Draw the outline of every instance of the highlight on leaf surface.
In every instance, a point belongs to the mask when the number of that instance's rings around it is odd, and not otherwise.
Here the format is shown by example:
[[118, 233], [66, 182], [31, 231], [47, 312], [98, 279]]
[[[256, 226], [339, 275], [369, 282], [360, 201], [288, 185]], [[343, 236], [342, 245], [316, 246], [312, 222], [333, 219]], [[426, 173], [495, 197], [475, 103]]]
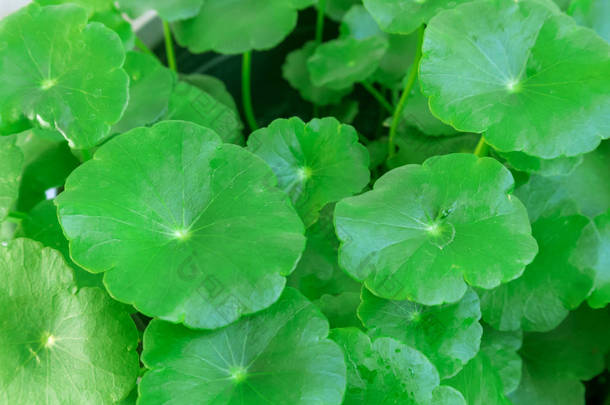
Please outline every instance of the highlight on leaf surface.
[[77, 291], [72, 272], [58, 252], [27, 239], [16, 239], [0, 247], [0, 308], [1, 315], [0, 344], [3, 348], [0, 352], [0, 402], [8, 404], [54, 404], [58, 405], [70, 403], [113, 404], [128, 395], [135, 383], [139, 370], [137, 347], [138, 337], [136, 328], [123, 306], [112, 300], [99, 288], [83, 288]]
[[464, 399], [460, 393], [448, 387], [441, 386], [439, 376], [433, 364], [421, 353], [417, 350], [388, 337], [381, 337], [372, 341], [368, 336], [358, 329], [354, 328], [331, 329], [330, 338], [341, 346], [345, 355], [347, 370], [347, 389], [343, 404], [348, 405], [392, 403], [410, 405], [466, 405]]
[[584, 229], [589, 222], [586, 217], [579, 215], [563, 216], [557, 213], [552, 215], [541, 217], [532, 224], [532, 233], [538, 242], [539, 252], [533, 262], [527, 266], [521, 277], [495, 289], [481, 293], [481, 304], [484, 320], [497, 329], [508, 331], [522, 329], [526, 331], [548, 331], [553, 329], [587, 298], [593, 286], [593, 273], [580, 263], [573, 263], [573, 257], [580, 253], [578, 243]]
[[140, 384], [140, 399], [138, 403], [143, 405], [160, 404], [179, 398], [185, 403], [212, 404], [268, 404], [279, 405], [288, 404], [303, 405], [315, 403], [338, 405], [342, 403], [346, 380], [345, 364], [341, 350], [337, 344], [328, 339], [328, 322], [312, 304], [296, 290], [287, 288], [277, 302], [265, 310], [244, 318], [224, 328], [211, 331], [198, 331], [156, 320], [151, 323], [144, 334], [143, 362], [149, 368]]
[[122, 67], [125, 57], [123, 46], [118, 35], [100, 23], [87, 23], [87, 13], [85, 9], [71, 4], [43, 7], [33, 3], [0, 21], [0, 78], [3, 84], [0, 88], [0, 111], [10, 108], [20, 109], [26, 117], [43, 128], [57, 130], [67, 139], [71, 147], [78, 149], [92, 148], [108, 136], [112, 125], [120, 119], [127, 104], [129, 79]]
[[303, 225], [284, 192], [276, 188], [276, 180], [272, 171], [260, 158], [234, 145], [224, 144], [213, 131], [188, 122], [162, 122], [151, 128], [139, 128], [118, 136], [99, 148], [93, 159], [76, 169], [68, 179], [64, 191], [56, 200], [61, 224], [70, 243], [71, 256], [77, 264], [92, 272], [105, 272], [104, 283], [114, 298], [132, 304], [145, 314], [199, 328], [214, 328], [230, 324], [242, 315], [264, 309], [277, 300], [283, 290], [285, 278], [294, 268], [304, 247]]
[[15, 144], [16, 136], [0, 136], [0, 221], [3, 221], [8, 214], [11, 208], [17, 199], [19, 190], [20, 179], [24, 158], [23, 154], [19, 147]]
[[483, 0], [463, 4], [453, 9], [442, 12], [432, 19], [426, 29], [421, 63], [419, 72], [423, 93], [429, 97], [432, 112], [442, 120], [461, 131], [485, 133], [486, 142], [502, 152], [521, 151], [531, 156], [549, 159], [561, 156], [573, 156], [591, 151], [610, 134], [607, 117], [610, 113], [610, 59], [608, 55], [610, 45], [590, 30], [579, 26], [570, 18], [560, 13], [554, 4], [544, 1], [527, 0], [516, 2], [509, 0]]
[[360, 192], [369, 182], [369, 172], [368, 168], [369, 158], [367, 150], [358, 141], [358, 134], [353, 127], [341, 123], [334, 118], [314, 119], [307, 124], [295, 117], [290, 119], [277, 119], [268, 126], [252, 133], [248, 140], [248, 149], [260, 157], [271, 167], [278, 179], [278, 186], [288, 194], [306, 226], [310, 225], [317, 220], [319, 211], [327, 204]]
[[532, 261], [537, 252], [536, 242], [532, 236], [526, 210], [518, 199], [511, 195], [513, 180], [508, 170], [495, 160], [488, 158], [479, 159], [472, 154], [452, 154], [428, 159], [421, 165], [407, 165], [388, 172], [376, 182], [373, 190], [355, 197], [346, 198], [337, 204], [335, 212], [336, 231], [342, 243], [339, 255], [340, 265], [355, 278], [362, 281], [375, 295], [394, 300], [407, 299], [426, 305], [436, 305], [460, 300], [470, 285], [490, 289], [520, 276], [526, 265]]
[[470, 288], [458, 303], [435, 306], [423, 306], [407, 300], [399, 301], [386, 300], [375, 296], [365, 288], [362, 288], [361, 303], [358, 309], [358, 315], [371, 337], [391, 337], [422, 352], [437, 369], [441, 378], [447, 378], [456, 374], [478, 352], [483, 330], [479, 322], [481, 315], [478, 295]]

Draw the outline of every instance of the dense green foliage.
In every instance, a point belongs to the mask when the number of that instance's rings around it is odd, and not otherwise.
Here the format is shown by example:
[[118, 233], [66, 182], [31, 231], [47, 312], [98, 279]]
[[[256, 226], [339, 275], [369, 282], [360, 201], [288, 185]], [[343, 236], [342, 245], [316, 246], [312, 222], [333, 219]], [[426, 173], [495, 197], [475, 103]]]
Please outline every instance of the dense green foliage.
[[[610, 405], [610, 325], [610, 37], [610, 0], [174, 0], [36, 0], [0, 22], [0, 405], [511, 405]], [[128, 20], [154, 11], [165, 42], [148, 49]]]

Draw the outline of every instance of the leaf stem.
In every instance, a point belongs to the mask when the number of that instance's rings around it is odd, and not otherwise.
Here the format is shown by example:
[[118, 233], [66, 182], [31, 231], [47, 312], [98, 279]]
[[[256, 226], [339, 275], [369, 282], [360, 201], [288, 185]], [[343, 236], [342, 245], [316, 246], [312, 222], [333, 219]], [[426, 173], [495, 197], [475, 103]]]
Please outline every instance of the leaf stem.
[[156, 56], [152, 50], [137, 36], [135, 36], [135, 41], [136, 47], [142, 51], [143, 52], [152, 56], [156, 57]]
[[489, 151], [489, 146], [486, 142], [483, 135], [482, 134], [475, 148], [474, 152], [473, 152], [475, 156], [479, 157], [483, 157], [487, 155]]
[[406, 105], [408, 97], [417, 77], [422, 51], [423, 35], [425, 27], [422, 24], [418, 29], [417, 33], [418, 37], [418, 42], [414, 60], [411, 67], [408, 75], [406, 84], [400, 98], [393, 115], [389, 134], [388, 147], [388, 159], [392, 158], [396, 152], [395, 147], [395, 136], [402, 117], [402, 113]]
[[252, 132], [259, 128], [256, 120], [252, 104], [251, 93], [251, 52], [250, 51], [243, 53], [242, 66], [242, 99], [243, 107], [247, 122]]
[[318, 0], [317, 14], [316, 27], [316, 32], [315, 41], [317, 45], [321, 44], [323, 40], [324, 22], [325, 18], [326, 0]]
[[367, 82], [361, 82], [361, 85], [379, 102], [381, 106], [391, 114], [393, 114], [394, 110], [393, 106], [385, 98], [371, 83]]
[[10, 211], [7, 216], [6, 220], [10, 222], [16, 223], [20, 223], [22, 220], [27, 219], [29, 218], [29, 214], [19, 211]]
[[175, 55], [171, 30], [167, 21], [163, 21], [163, 29], [164, 33], [166, 50], [166, 54], [168, 66], [172, 71], [177, 72], [177, 65]]

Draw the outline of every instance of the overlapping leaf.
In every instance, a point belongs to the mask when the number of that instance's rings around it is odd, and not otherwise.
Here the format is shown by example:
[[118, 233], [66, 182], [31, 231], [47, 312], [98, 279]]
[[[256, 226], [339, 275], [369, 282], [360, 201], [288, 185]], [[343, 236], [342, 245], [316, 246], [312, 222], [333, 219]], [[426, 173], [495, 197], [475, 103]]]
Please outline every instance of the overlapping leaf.
[[366, 286], [378, 296], [391, 299], [408, 299], [422, 304], [431, 305], [457, 301], [465, 294], [468, 284], [489, 289], [520, 276], [526, 264], [531, 262], [537, 251], [536, 243], [530, 233], [530, 226], [525, 209], [518, 199], [509, 194], [514, 183], [509, 172], [495, 160], [487, 158], [479, 159], [469, 154], [452, 154], [429, 159], [421, 165], [408, 165], [392, 170], [378, 180], [373, 190], [356, 197], [347, 198], [338, 203], [335, 212], [336, 230], [342, 245], [340, 251], [340, 264], [354, 277], [365, 282]]
[[122, 67], [125, 56], [120, 37], [100, 23], [87, 23], [86, 9], [72, 5], [42, 7], [35, 3], [18, 11], [0, 22], [0, 79], [4, 82], [0, 89], [0, 111], [19, 109], [31, 120], [44, 128], [51, 128], [60, 132], [75, 149], [91, 148], [108, 136], [111, 126], [120, 119], [128, 100], [128, 77]]
[[15, 136], [6, 137], [0, 136], [0, 222], [4, 220], [13, 204], [17, 199], [19, 187], [19, 182], [24, 158], [22, 151], [15, 145]]
[[173, 21], [187, 19], [196, 16], [205, 0], [173, 0], [169, 2], [166, 0], [118, 0], [118, 4], [121, 10], [125, 12], [132, 18], [136, 18], [150, 10], [155, 10], [163, 20], [173, 22]]
[[68, 179], [64, 192], [56, 199], [61, 224], [70, 243], [71, 257], [80, 265], [92, 272], [105, 272], [104, 282], [113, 297], [121, 301], [132, 303], [143, 313], [201, 328], [215, 328], [231, 323], [242, 315], [264, 309], [277, 300], [285, 284], [285, 277], [292, 271], [304, 247], [303, 226], [285, 194], [276, 188], [275, 175], [261, 159], [236, 146], [222, 143], [211, 130], [186, 122], [162, 122], [151, 128], [139, 128], [117, 137], [100, 148], [93, 159], [76, 169]]
[[0, 402], [8, 404], [113, 404], [127, 395], [135, 384], [139, 369], [136, 349], [138, 336], [134, 325], [122, 306], [109, 298], [103, 291], [97, 288], [86, 288], [76, 291], [71, 270], [58, 252], [26, 239], [17, 239], [0, 248], [0, 342], [3, 349], [0, 353]]
[[568, 14], [572, 16], [578, 23], [593, 29], [603, 38], [610, 43], [610, 3], [606, 0], [572, 0], [569, 5]]
[[155, 320], [145, 331], [143, 361], [150, 370], [144, 376], [140, 385], [141, 396], [138, 403], [144, 405], [163, 404], [178, 398], [184, 403], [213, 404], [259, 404], [280, 405], [287, 404], [302, 405], [316, 403], [340, 405], [345, 389], [345, 365], [342, 352], [336, 344], [328, 339], [328, 323], [315, 307], [296, 291], [288, 288], [275, 305], [252, 316], [248, 316], [225, 328], [212, 331], [197, 331]]
[[327, 204], [361, 191], [369, 181], [368, 154], [365, 148], [358, 143], [358, 135], [353, 127], [342, 124], [334, 118], [315, 119], [306, 124], [297, 117], [288, 120], [282, 119], [275, 120], [268, 127], [257, 130], [248, 138], [248, 149], [263, 159], [273, 170], [278, 179], [279, 187], [288, 194], [307, 227], [317, 220], [319, 211]]

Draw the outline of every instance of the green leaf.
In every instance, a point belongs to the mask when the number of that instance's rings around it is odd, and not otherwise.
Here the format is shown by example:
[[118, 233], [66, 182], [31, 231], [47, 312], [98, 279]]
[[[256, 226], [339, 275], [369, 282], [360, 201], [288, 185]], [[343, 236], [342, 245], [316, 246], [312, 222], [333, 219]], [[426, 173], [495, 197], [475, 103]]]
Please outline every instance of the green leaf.
[[457, 301], [465, 294], [468, 284], [489, 289], [520, 276], [525, 266], [533, 260], [537, 250], [525, 209], [518, 199], [509, 194], [513, 186], [513, 180], [508, 170], [495, 160], [488, 158], [479, 159], [472, 154], [453, 154], [431, 158], [421, 165], [408, 165], [390, 171], [377, 181], [373, 190], [356, 197], [346, 198], [337, 204], [335, 212], [336, 231], [342, 243], [339, 257], [341, 266], [354, 277], [365, 282], [366, 287], [380, 297], [397, 300], [407, 299], [426, 305], [434, 305]]
[[581, 382], [574, 378], [549, 376], [535, 371], [531, 371], [524, 364], [521, 384], [517, 390], [510, 394], [510, 399], [513, 405], [585, 405], [585, 387]]
[[167, 113], [163, 116], [163, 120], [180, 120], [189, 121], [214, 130], [221, 138], [224, 142], [238, 144], [243, 144], [243, 137], [241, 130], [243, 127], [236, 112], [209, 94], [200, 90], [199, 88], [184, 82], [178, 82], [171, 95]]
[[425, 135], [413, 128], [404, 127], [398, 131], [395, 141], [398, 150], [394, 156], [388, 160], [388, 167], [395, 168], [407, 164], [420, 164], [429, 158], [439, 155], [444, 155], [457, 152], [462, 153], [468, 153], [474, 150], [480, 137], [475, 134], [459, 134], [454, 136], [440, 137], [433, 137]]
[[285, 277], [292, 271], [304, 247], [303, 226], [285, 194], [276, 188], [275, 175], [262, 160], [239, 147], [223, 143], [211, 130], [187, 122], [162, 122], [151, 128], [138, 128], [113, 139], [98, 149], [93, 159], [76, 169], [68, 179], [64, 192], [55, 200], [59, 210], [60, 222], [69, 241], [71, 255], [75, 262], [91, 272], [105, 272], [104, 283], [115, 299], [133, 304], [145, 314], [199, 328], [216, 328], [233, 322], [242, 315], [264, 309], [277, 300], [285, 284]]
[[407, 300], [401, 301], [392, 301], [378, 298], [363, 287], [361, 298], [362, 302], [358, 309], [358, 315], [365, 327], [369, 330], [369, 334], [374, 337], [391, 337], [422, 352], [434, 365], [442, 378], [448, 378], [458, 373], [465, 364], [478, 353], [483, 329], [478, 321], [481, 316], [479, 298], [473, 290], [469, 289], [461, 300], [456, 303], [437, 306], [424, 306]]
[[458, 390], [464, 397], [468, 405], [510, 405], [511, 403], [504, 394], [502, 380], [490, 360], [484, 352], [479, 352], [479, 354], [469, 361], [459, 373], [450, 379], [444, 381], [444, 383]]
[[69, 245], [64, 235], [61, 227], [58, 221], [57, 210], [52, 200], [46, 200], [40, 202], [29, 211], [27, 217], [21, 221], [19, 232], [23, 236], [39, 242], [46, 246], [54, 249], [60, 252], [66, 261], [74, 271], [74, 278], [75, 284], [79, 287], [97, 287], [104, 288], [101, 275], [88, 272], [74, 263], [70, 257], [69, 250]]
[[606, 306], [610, 301], [610, 207], [609, 210], [593, 219], [584, 230], [576, 248], [576, 255], [571, 258], [574, 263], [579, 267], [588, 269], [588, 273], [594, 274], [594, 289], [588, 299], [589, 305], [594, 308], [601, 308]]
[[35, 121], [43, 128], [51, 128], [60, 132], [68, 141], [71, 147], [78, 149], [90, 148], [99, 143], [109, 135], [110, 127], [119, 120], [127, 104], [128, 96], [128, 76], [122, 68], [125, 56], [122, 43], [118, 35], [100, 23], [87, 23], [87, 14], [83, 8], [71, 5], [41, 7], [34, 3], [5, 18], [0, 25], [0, 78], [4, 84], [0, 88], [1, 111], [7, 108], [18, 108], [31, 120]]
[[343, 19], [344, 15], [355, 5], [361, 4], [361, 0], [325, 0], [326, 2], [325, 12], [328, 17], [333, 20], [339, 22]]
[[113, 9], [113, 0], [36, 0], [34, 1], [42, 6], [56, 5], [69, 4], [75, 4], [86, 9], [90, 16], [98, 12], [104, 12]]
[[340, 34], [343, 38], [349, 36], [354, 38], [360, 40], [375, 36], [384, 36], [377, 23], [365, 8], [361, 5], [354, 5], [345, 13], [340, 26]]
[[71, 271], [59, 253], [27, 239], [17, 239], [0, 248], [0, 345], [4, 348], [0, 352], [0, 402], [7, 404], [113, 404], [127, 395], [135, 384], [139, 369], [136, 347], [138, 338], [135, 326], [121, 305], [113, 301], [99, 288], [83, 288], [77, 292]]
[[433, 391], [439, 386], [439, 377], [435, 368], [422, 353], [391, 338], [378, 338], [371, 343], [369, 337], [356, 328], [332, 329], [330, 337], [343, 348], [347, 367], [347, 389], [344, 405], [369, 404], [384, 404], [423, 405], [432, 404]]
[[486, 325], [484, 329], [480, 350], [489, 360], [494, 370], [496, 370], [501, 379], [505, 394], [511, 393], [518, 387], [521, 380], [522, 372], [522, 360], [517, 351], [522, 347], [523, 333], [520, 331], [504, 332], [498, 331]]
[[364, 5], [385, 32], [396, 34], [408, 34], [416, 30], [420, 25], [425, 24], [434, 16], [442, 10], [449, 9], [468, 0], [430, 0], [426, 1], [416, 0], [364, 0]]
[[323, 294], [319, 299], [313, 302], [327, 318], [331, 327], [335, 328], [350, 327], [358, 327], [362, 324], [356, 315], [356, 311], [360, 301], [360, 294], [357, 292], [346, 291], [335, 295]]
[[166, 0], [118, 0], [118, 4], [121, 10], [125, 12], [132, 18], [136, 18], [150, 10], [155, 10], [159, 15], [162, 20], [171, 22], [195, 17], [200, 11], [202, 4], [206, 2], [205, 0], [173, 0], [169, 2]]
[[5, 137], [0, 135], [0, 222], [2, 222], [8, 214], [11, 208], [15, 202], [18, 196], [19, 184], [24, 157], [22, 152], [16, 145], [14, 136]]
[[145, 332], [143, 361], [150, 370], [144, 376], [140, 384], [140, 399], [138, 403], [143, 405], [160, 404], [176, 401], [192, 404], [261, 404], [278, 405], [287, 404], [302, 405], [315, 403], [333, 405], [340, 405], [345, 388], [345, 365], [340, 348], [328, 338], [328, 323], [315, 307], [295, 290], [288, 288], [276, 304], [261, 312], [245, 318], [222, 329], [211, 331], [196, 331], [154, 319]]
[[312, 83], [311, 77], [307, 67], [307, 60], [316, 52], [317, 44], [313, 41], [309, 41], [303, 47], [288, 54], [282, 68], [283, 76], [290, 84], [294, 88], [299, 91], [302, 98], [315, 104], [321, 106], [338, 103], [345, 95], [352, 92], [354, 86], [349, 86], [340, 90], [336, 90], [323, 86], [317, 86]]
[[451, 387], [447, 386], [439, 386], [433, 391], [433, 395], [431, 405], [467, 405], [466, 401], [461, 393], [455, 389]]
[[549, 159], [561, 156], [575, 156], [595, 149], [601, 140], [610, 134], [610, 125], [607, 118], [610, 113], [610, 70], [609, 45], [588, 29], [577, 26], [572, 19], [559, 13], [556, 7], [541, 1], [484, 0], [467, 3], [435, 16], [427, 27], [423, 47], [423, 55], [419, 71], [423, 94], [430, 96], [430, 108], [435, 115], [458, 130], [470, 132], [485, 132], [486, 141], [500, 151], [521, 151], [529, 155]]
[[358, 141], [358, 134], [352, 126], [342, 124], [334, 118], [315, 119], [306, 124], [300, 119], [296, 117], [289, 119], [276, 119], [268, 127], [260, 129], [251, 134], [248, 140], [248, 149], [260, 157], [271, 167], [278, 179], [279, 187], [288, 194], [306, 226], [310, 225], [316, 221], [320, 210], [327, 204], [358, 193], [368, 184], [370, 176], [368, 168], [369, 161], [368, 152]]
[[112, 131], [116, 133], [122, 133], [137, 127], [149, 125], [157, 121], [168, 109], [169, 100], [174, 88], [174, 74], [166, 68], [153, 56], [132, 51], [127, 54], [124, 67], [130, 79], [129, 98], [129, 103], [121, 120], [113, 126]]
[[125, 49], [128, 50], [134, 48], [135, 44], [135, 35], [131, 25], [127, 20], [126, 21], [118, 10], [112, 9], [113, 10], [101, 11], [96, 13], [91, 16], [90, 21], [100, 22], [110, 29], [116, 32], [122, 41]]
[[[406, 73], [413, 62], [418, 42], [416, 33], [408, 35], [387, 35], [388, 43], [388, 48], [379, 63], [379, 67], [372, 77], [372, 80], [380, 82], [384, 86], [393, 89], [402, 88], [402, 82]], [[407, 107], [413, 102], [410, 95]]]
[[307, 64], [312, 83], [316, 86], [324, 86], [336, 90], [346, 89], [357, 82], [363, 81], [372, 75], [377, 69], [388, 47], [388, 40], [382, 36], [374, 36], [361, 40], [351, 37], [341, 38], [327, 42], [317, 47], [313, 55], [308, 59]]
[[226, 54], [238, 54], [253, 50], [263, 50], [275, 47], [295, 28], [297, 20], [297, 7], [301, 5], [285, 0], [205, 0], [198, 15], [191, 19], [177, 22], [174, 26], [174, 32], [179, 43], [194, 53], [202, 53], [210, 50]]
[[453, 135], [458, 132], [452, 127], [445, 124], [430, 112], [428, 104], [428, 98], [423, 95], [420, 90], [419, 84], [416, 82], [413, 86], [409, 94], [407, 102], [402, 115], [405, 123], [415, 127], [422, 132], [428, 135], [438, 136], [439, 135]]
[[498, 154], [501, 158], [506, 159], [507, 163], [513, 168], [520, 171], [539, 174], [545, 176], [568, 175], [577, 167], [581, 164], [584, 156], [580, 155], [573, 157], [562, 157], [551, 159], [540, 159], [526, 154], [522, 152], [498, 152]]
[[578, 307], [588, 296], [593, 286], [592, 275], [572, 263], [571, 257], [578, 252], [577, 243], [584, 229], [589, 222], [587, 218], [579, 215], [565, 216], [555, 214], [550, 216], [541, 217], [532, 224], [532, 232], [539, 245], [539, 253], [531, 264], [527, 266], [523, 275], [519, 278], [495, 289], [481, 293], [481, 304], [484, 320], [497, 329], [504, 330], [548, 331], [556, 327], [568, 315], [569, 311]]
[[201, 74], [182, 75], [180, 79], [194, 86], [207, 93], [226, 106], [233, 110], [238, 117], [239, 114], [237, 105], [233, 97], [226, 87], [223, 81], [213, 76]]
[[610, 3], [606, 0], [572, 0], [569, 5], [568, 14], [572, 16], [579, 24], [593, 29], [603, 38], [608, 42], [610, 42]]

